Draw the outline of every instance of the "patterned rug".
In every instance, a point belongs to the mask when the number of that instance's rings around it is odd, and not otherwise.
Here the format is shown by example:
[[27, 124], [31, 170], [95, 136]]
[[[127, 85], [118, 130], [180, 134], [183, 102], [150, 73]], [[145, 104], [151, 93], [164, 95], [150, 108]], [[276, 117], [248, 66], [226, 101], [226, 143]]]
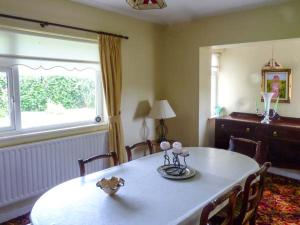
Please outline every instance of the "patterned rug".
[[0, 225], [25, 225], [30, 224], [29, 216], [29, 212], [28, 214], [22, 216], [15, 219], [9, 221], [2, 224]]
[[[290, 179], [275, 175], [268, 175], [266, 180], [266, 184], [264, 194], [259, 206], [258, 211], [257, 225], [300, 225], [300, 181]], [[2, 225], [26, 225], [30, 223], [29, 218], [29, 214], [25, 215], [5, 223]]]
[[261, 201], [259, 205], [258, 211], [258, 215], [256, 225], [300, 225], [300, 181], [295, 180], [275, 175], [268, 175], [266, 182], [265, 190]]

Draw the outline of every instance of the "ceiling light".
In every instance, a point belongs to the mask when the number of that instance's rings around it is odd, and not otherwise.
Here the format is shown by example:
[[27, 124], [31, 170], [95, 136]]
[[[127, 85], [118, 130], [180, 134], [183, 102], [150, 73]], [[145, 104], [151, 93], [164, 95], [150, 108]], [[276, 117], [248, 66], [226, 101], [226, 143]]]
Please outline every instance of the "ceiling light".
[[156, 9], [161, 9], [166, 7], [167, 5], [164, 0], [126, 0], [129, 5], [133, 8], [139, 10]]

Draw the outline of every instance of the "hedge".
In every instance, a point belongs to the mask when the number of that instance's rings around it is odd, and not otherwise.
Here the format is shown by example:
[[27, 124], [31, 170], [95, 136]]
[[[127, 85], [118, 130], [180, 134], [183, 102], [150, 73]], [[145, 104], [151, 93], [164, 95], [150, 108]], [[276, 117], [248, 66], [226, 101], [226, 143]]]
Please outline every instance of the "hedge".
[[[33, 76], [20, 77], [20, 89], [21, 111], [45, 111], [47, 108], [47, 103], [51, 102], [53, 103], [62, 105], [64, 108], [69, 109], [87, 107], [94, 107], [95, 103], [95, 83], [91, 80], [83, 79], [72, 77], [56, 75], [57, 76], [41, 77], [38, 78]], [[5, 115], [7, 112], [7, 102], [6, 85], [6, 80], [4, 77], [0, 77], [0, 92], [1, 96], [0, 101], [0, 117]]]

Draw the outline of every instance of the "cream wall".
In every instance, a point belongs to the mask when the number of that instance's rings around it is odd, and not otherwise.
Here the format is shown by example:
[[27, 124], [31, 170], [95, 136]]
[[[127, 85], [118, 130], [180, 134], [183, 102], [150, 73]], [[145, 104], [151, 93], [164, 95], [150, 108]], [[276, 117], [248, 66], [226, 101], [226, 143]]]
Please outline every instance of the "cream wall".
[[199, 118], [206, 119], [207, 115], [200, 113], [199, 109], [209, 107], [206, 103], [210, 96], [205, 92], [204, 102], [199, 95], [201, 93], [200, 86], [205, 87], [210, 85], [209, 75], [205, 73], [200, 73], [199, 62], [199, 47], [216, 45], [270, 40], [279, 39], [292, 38], [300, 36], [300, 1], [287, 1], [285, 5], [271, 6], [219, 16], [201, 19], [195, 22], [180, 24], [165, 28], [164, 39], [163, 79], [161, 81], [165, 84], [161, 94], [169, 100], [178, 116], [174, 119], [167, 121], [169, 128], [170, 137], [176, 139], [181, 139], [185, 145], [201, 145], [205, 144], [200, 138], [199, 130], [202, 125], [199, 122]]
[[[62, 0], [0, 0], [0, 13], [10, 14], [25, 17], [76, 26], [90, 29], [101, 30], [129, 36], [130, 40], [124, 40], [122, 44], [123, 82], [122, 103], [122, 115], [126, 144], [132, 144], [141, 140], [146, 137], [150, 138], [154, 138], [154, 125], [152, 120], [147, 120], [147, 135], [144, 135], [143, 124], [143, 116], [146, 114], [150, 104], [154, 101], [156, 93], [158, 93], [156, 82], [157, 76], [159, 76], [160, 67], [160, 40], [162, 27], [160, 26], [112, 13], [100, 10], [68, 1]], [[96, 36], [92, 34], [65, 29], [49, 27], [44, 30], [37, 24], [16, 21], [5, 19], [0, 19], [0, 24], [13, 26], [35, 30], [39, 30], [67, 35], [87, 38], [96, 40]]]
[[[211, 65], [211, 59], [212, 49], [209, 47], [201, 47], [199, 53], [199, 66], [200, 74], [204, 75], [199, 77], [199, 102], [202, 104], [199, 104], [199, 115], [201, 115], [199, 118], [199, 143], [202, 143], [203, 146], [209, 146], [210, 144], [209, 136], [210, 130], [209, 121], [210, 120], [206, 119], [210, 117], [211, 101], [210, 94], [211, 90], [211, 86], [206, 84], [207, 82], [207, 77], [209, 77], [211, 73], [211, 67], [208, 65]], [[201, 106], [206, 106], [204, 107]]]
[[227, 114], [235, 111], [255, 113], [255, 100], [259, 103], [261, 111], [263, 107], [259, 100], [261, 89], [261, 68], [271, 57], [273, 47], [276, 60], [286, 68], [291, 68], [293, 73], [292, 86], [292, 98], [290, 104], [282, 103], [279, 104], [279, 114], [283, 116], [300, 117], [300, 92], [298, 91], [300, 88], [300, 77], [297, 75], [300, 74], [300, 39], [292, 39], [286, 40], [265, 42], [237, 45], [231, 46], [227, 48], [223, 49], [220, 59], [220, 67], [218, 94], [219, 105], [225, 107]]

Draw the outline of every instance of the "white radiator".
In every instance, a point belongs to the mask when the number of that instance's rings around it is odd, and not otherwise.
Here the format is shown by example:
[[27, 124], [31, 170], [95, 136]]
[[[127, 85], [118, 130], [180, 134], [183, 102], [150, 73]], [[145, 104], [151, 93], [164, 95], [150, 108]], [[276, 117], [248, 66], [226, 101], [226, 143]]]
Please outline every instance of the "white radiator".
[[[95, 133], [52, 140], [4, 148], [0, 149], [0, 207], [41, 194], [54, 186], [65, 181], [79, 176], [79, 167], [77, 161], [80, 158], [86, 158], [96, 154], [100, 154], [107, 153], [108, 149], [108, 139], [107, 132], [98, 132]], [[99, 160], [90, 164], [86, 167], [88, 172], [98, 171], [107, 167], [108, 162]]]

